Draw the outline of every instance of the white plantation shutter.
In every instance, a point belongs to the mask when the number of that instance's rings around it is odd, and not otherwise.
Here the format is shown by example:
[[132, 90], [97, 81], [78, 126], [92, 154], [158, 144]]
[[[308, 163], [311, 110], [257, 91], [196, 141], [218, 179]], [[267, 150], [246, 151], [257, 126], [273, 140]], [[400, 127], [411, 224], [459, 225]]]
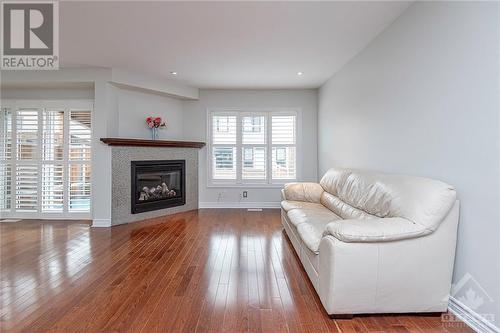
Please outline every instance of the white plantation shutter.
[[22, 108], [17, 110], [15, 123], [16, 133], [16, 151], [17, 161], [15, 171], [15, 207], [17, 211], [24, 212], [38, 212], [38, 172], [39, 166], [38, 162], [39, 156], [39, 109], [35, 108]]
[[91, 167], [89, 163], [82, 164], [71, 164], [69, 171], [69, 211], [88, 211], [90, 207], [90, 199], [91, 194], [90, 189], [90, 175]]
[[287, 180], [296, 178], [296, 115], [272, 115], [272, 122], [272, 178], [278, 180]]
[[237, 152], [235, 147], [213, 147], [213, 178], [222, 180], [227, 179], [236, 179], [236, 156]]
[[16, 142], [17, 160], [34, 160], [38, 159], [38, 153], [39, 115], [39, 109], [22, 109], [17, 111], [16, 120], [16, 130], [17, 138]]
[[266, 117], [262, 115], [253, 115], [251, 116], [245, 116], [241, 117], [242, 121], [242, 144], [266, 144]]
[[242, 174], [241, 176], [242, 182], [252, 182], [265, 181], [267, 176], [266, 173], [266, 150], [267, 128], [266, 124], [267, 116], [266, 114], [260, 114], [246, 113], [241, 115], [242, 156]]
[[0, 116], [0, 127], [1, 131], [0, 144], [0, 211], [6, 211], [11, 209], [12, 197], [12, 190], [11, 186], [12, 178], [12, 128], [13, 130], [12, 121], [12, 112], [10, 108], [2, 108]]
[[69, 139], [70, 137], [69, 148], [69, 160], [90, 160], [91, 144], [91, 112], [87, 110], [70, 110]]
[[64, 110], [43, 110], [43, 127], [42, 144], [43, 160], [48, 161], [63, 160], [64, 142]]
[[237, 139], [236, 130], [237, 132], [236, 123], [236, 116], [227, 114], [221, 114], [213, 116], [212, 128], [212, 132], [213, 144], [235, 145]]
[[295, 144], [296, 137], [295, 136], [295, 127], [296, 115], [288, 115], [284, 116], [280, 115], [272, 115], [272, 144], [288, 144], [292, 145]]
[[0, 211], [5, 211], [10, 210], [12, 199], [11, 201], [12, 192], [11, 185], [12, 177], [11, 164], [1, 163], [0, 166]]
[[0, 128], [2, 129], [1, 133], [0, 152], [0, 161], [5, 162], [11, 160], [12, 156], [12, 128], [13, 130], [12, 121], [12, 112], [10, 108], [2, 108], [2, 111], [0, 115]]
[[282, 180], [295, 179], [296, 177], [296, 147], [272, 147], [272, 179], [278, 179]]
[[224, 112], [213, 111], [209, 113], [210, 135], [209, 141], [210, 177], [210, 183], [214, 185], [258, 184], [283, 183], [297, 178], [297, 112], [252, 112], [244, 111]]
[[70, 139], [69, 152], [69, 158], [70, 162], [68, 175], [69, 181], [69, 187], [68, 191], [69, 195], [69, 211], [88, 211], [90, 208], [90, 201], [91, 197], [90, 188], [91, 164], [90, 165], [91, 151], [91, 112], [88, 110], [70, 110], [69, 141]]
[[211, 120], [211, 127], [212, 147], [211, 152], [212, 168], [212, 178], [219, 180], [235, 180], [237, 177], [237, 152], [236, 148], [237, 140], [237, 119], [236, 115], [229, 113], [221, 113], [219, 114], [214, 114]]
[[0, 209], [3, 215], [11, 217], [29, 217], [36, 218], [53, 215], [46, 214], [71, 214], [80, 218], [88, 218], [90, 210], [91, 160], [91, 103], [76, 101], [8, 101], [9, 107], [3, 107], [0, 119], [1, 134], [0, 141]]
[[242, 180], [266, 180], [266, 147], [243, 147], [242, 176]]
[[64, 165], [60, 164], [44, 164], [42, 167], [42, 212], [62, 212], [64, 205]]
[[16, 166], [16, 194], [15, 198], [16, 202], [16, 211], [38, 211], [38, 165], [34, 163], [27, 163], [25, 164], [20, 164]]
[[42, 202], [41, 206], [42, 212], [62, 212], [64, 207], [64, 164], [60, 163], [64, 160], [64, 109], [46, 109], [42, 111], [43, 117], [42, 154], [42, 177], [41, 192]]

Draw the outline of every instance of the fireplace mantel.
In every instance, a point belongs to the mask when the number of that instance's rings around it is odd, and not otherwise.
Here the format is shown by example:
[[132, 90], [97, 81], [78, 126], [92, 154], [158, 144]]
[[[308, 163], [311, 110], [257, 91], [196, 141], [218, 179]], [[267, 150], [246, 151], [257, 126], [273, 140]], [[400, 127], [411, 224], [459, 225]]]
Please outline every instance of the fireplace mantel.
[[122, 138], [101, 138], [100, 140], [104, 143], [110, 146], [127, 146], [150, 147], [166, 147], [189, 148], [201, 148], [205, 146], [205, 142], [181, 141], [159, 140], [136, 139]]

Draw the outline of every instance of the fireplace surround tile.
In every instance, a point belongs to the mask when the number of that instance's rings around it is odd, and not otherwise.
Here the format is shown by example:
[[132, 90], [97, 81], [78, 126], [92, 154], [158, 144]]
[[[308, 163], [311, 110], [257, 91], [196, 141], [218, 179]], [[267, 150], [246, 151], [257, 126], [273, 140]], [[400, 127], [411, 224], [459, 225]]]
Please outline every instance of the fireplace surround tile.
[[[193, 210], [198, 208], [198, 154], [199, 150], [195, 148], [176, 148], [154, 147], [112, 146], [112, 213], [111, 224], [116, 225], [138, 221], [149, 218], [157, 217], [184, 211]], [[145, 161], [147, 160], [186, 160], [186, 205], [134, 214], [131, 213], [131, 161]]]

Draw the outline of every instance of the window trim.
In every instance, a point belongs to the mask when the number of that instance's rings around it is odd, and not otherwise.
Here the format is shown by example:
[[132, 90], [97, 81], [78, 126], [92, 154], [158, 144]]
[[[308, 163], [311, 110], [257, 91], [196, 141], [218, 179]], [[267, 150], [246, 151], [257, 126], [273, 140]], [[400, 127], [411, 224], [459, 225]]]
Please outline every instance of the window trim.
[[[206, 166], [207, 188], [214, 187], [239, 188], [282, 188], [283, 184], [300, 180], [302, 173], [301, 147], [302, 137], [301, 127], [302, 123], [302, 110], [296, 107], [284, 108], [247, 108], [233, 107], [223, 108], [217, 107], [207, 109], [206, 124], [207, 135]], [[236, 180], [220, 180], [212, 178], [213, 163], [212, 156], [212, 150], [214, 146], [220, 146], [212, 144], [212, 115], [215, 113], [220, 114], [233, 115], [237, 116], [237, 129], [236, 144], [227, 146], [232, 146], [236, 147], [237, 154], [236, 161]], [[296, 116], [295, 123], [296, 173], [294, 179], [272, 179], [272, 148], [280, 144], [273, 145], [271, 136], [272, 126], [271, 117], [277, 115], [292, 115]], [[261, 146], [266, 147], [266, 180], [241, 180], [243, 162], [241, 149], [246, 146], [250, 146], [254, 147]], [[242, 127], [240, 115], [244, 115], [244, 113], [255, 115], [265, 115], [266, 129], [266, 144], [242, 144]]]
[[[36, 160], [18, 161], [16, 155], [17, 147], [15, 147], [17, 140], [17, 130], [13, 127], [12, 141], [11, 176], [11, 191], [14, 191], [16, 184], [16, 169], [17, 165], [36, 163], [38, 167], [39, 182], [41, 182], [41, 171], [42, 165], [46, 165], [56, 164], [69, 166], [65, 169], [63, 177], [67, 180], [70, 165], [83, 164], [88, 164], [93, 167], [94, 137], [95, 123], [94, 100], [88, 99], [55, 100], [25, 99], [6, 99], [1, 101], [0, 108], [10, 108], [12, 111], [12, 121], [14, 127], [16, 125], [17, 110], [20, 108], [34, 108], [39, 111], [44, 108], [64, 109], [64, 118], [65, 122], [64, 131], [64, 143], [64, 158], [61, 160], [43, 160], [42, 143], [43, 139], [42, 134], [43, 128], [43, 113], [39, 112], [38, 117], [39, 124], [37, 140], [38, 146], [38, 155]], [[91, 116], [91, 155], [89, 160], [69, 160], [69, 125], [69, 111], [72, 110], [90, 110]], [[72, 211], [68, 210], [69, 190], [65, 183], [63, 186], [65, 192], [64, 199], [64, 208], [62, 212], [54, 212], [42, 211], [41, 186], [37, 188], [38, 193], [37, 212], [23, 211], [19, 211], [15, 209], [15, 192], [11, 192], [11, 210], [1, 212], [3, 218], [38, 219], [91, 219], [93, 207], [93, 183], [94, 172], [90, 173], [90, 211]]]

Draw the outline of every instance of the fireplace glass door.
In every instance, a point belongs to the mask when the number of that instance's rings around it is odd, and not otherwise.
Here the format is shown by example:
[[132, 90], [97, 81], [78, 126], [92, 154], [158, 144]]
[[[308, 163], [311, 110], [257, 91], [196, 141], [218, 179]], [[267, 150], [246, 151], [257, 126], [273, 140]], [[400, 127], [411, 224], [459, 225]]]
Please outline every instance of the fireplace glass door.
[[185, 160], [165, 160], [163, 161], [133, 161], [131, 166], [132, 172], [132, 213], [137, 213], [177, 206], [185, 204]]

